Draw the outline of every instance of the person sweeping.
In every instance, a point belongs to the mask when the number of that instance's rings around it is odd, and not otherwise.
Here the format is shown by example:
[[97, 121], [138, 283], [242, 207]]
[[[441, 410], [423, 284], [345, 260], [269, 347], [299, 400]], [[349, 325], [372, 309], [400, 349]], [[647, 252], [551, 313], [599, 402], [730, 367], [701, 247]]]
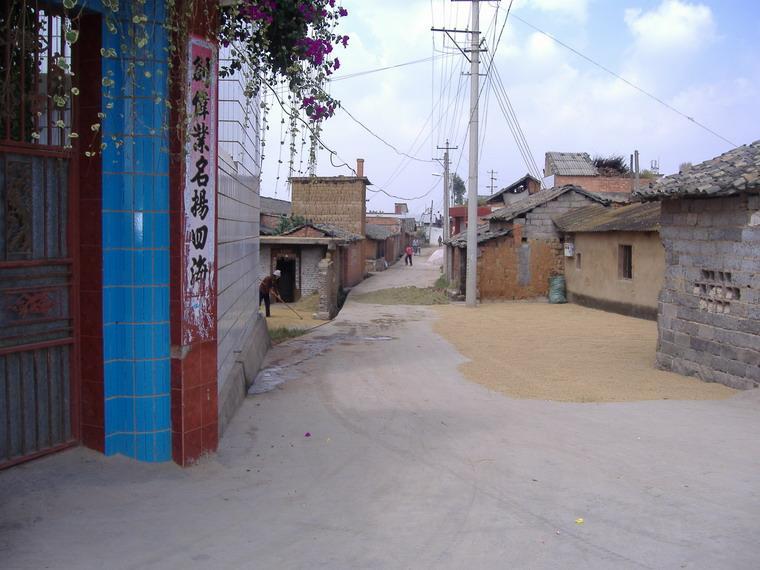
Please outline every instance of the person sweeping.
[[270, 296], [272, 292], [279, 297], [279, 293], [277, 289], [277, 283], [281, 275], [281, 271], [276, 269], [271, 276], [270, 274], [262, 280], [259, 287], [259, 309], [263, 300], [265, 307], [265, 311], [266, 317], [270, 317]]

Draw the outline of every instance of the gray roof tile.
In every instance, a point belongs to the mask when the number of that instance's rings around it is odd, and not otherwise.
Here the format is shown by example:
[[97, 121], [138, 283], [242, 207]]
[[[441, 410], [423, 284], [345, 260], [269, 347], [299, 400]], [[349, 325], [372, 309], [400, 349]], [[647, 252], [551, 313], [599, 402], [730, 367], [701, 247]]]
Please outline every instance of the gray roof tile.
[[610, 204], [610, 200], [577, 186], [571, 185], [564, 185], [566, 186], [556, 187], [540, 191], [524, 198], [504, 208], [497, 210], [485, 218], [491, 220], [509, 221], [540, 206], [557, 198], [568, 192], [572, 191], [585, 196], [594, 201], [606, 206]]
[[547, 152], [545, 156], [546, 162], [545, 176], [557, 175], [576, 176], [598, 176], [598, 170], [594, 165], [588, 153], [556, 152]]
[[760, 140], [748, 145], [743, 145], [714, 158], [696, 165], [681, 173], [667, 176], [651, 183], [634, 193], [637, 197], [648, 200], [674, 196], [727, 196], [747, 191], [760, 192]]

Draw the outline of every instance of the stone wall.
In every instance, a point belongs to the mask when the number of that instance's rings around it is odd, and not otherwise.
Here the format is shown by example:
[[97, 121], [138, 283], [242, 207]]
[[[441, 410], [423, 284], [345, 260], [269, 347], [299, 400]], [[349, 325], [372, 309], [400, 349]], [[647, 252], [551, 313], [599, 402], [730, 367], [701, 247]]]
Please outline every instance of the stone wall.
[[318, 263], [319, 277], [319, 304], [317, 314], [317, 319], [328, 320], [334, 318], [338, 311], [338, 288], [339, 284], [338, 271], [338, 265], [332, 258], [334, 252], [328, 252], [326, 256]]
[[552, 220], [556, 217], [575, 209], [599, 203], [579, 193], [568, 191], [557, 198], [533, 209], [522, 218], [524, 224], [523, 237], [530, 239], [558, 240], [562, 237]]
[[662, 207], [661, 232], [666, 258], [666, 272], [658, 310], [658, 341], [657, 364], [661, 368], [742, 389], [757, 387], [760, 383], [760, 256], [760, 195], [742, 195], [719, 198], [686, 198], [664, 201]]

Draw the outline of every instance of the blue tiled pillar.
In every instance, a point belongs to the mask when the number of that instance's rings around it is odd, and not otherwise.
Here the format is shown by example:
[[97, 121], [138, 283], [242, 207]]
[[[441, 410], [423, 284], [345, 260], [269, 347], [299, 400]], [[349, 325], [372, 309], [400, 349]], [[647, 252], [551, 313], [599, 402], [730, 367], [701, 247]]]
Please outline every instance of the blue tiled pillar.
[[[103, 112], [102, 139], [107, 145], [102, 154], [103, 333], [104, 339], [105, 423], [105, 450], [108, 455], [119, 453], [145, 461], [171, 461], [169, 292], [168, 115], [166, 104], [168, 71], [166, 33], [162, 25], [163, 0], [149, 0], [144, 9], [149, 18], [150, 43], [142, 49], [137, 48], [133, 66], [128, 58], [102, 59], [103, 75], [115, 83], [102, 98]], [[131, 44], [131, 40], [109, 32], [104, 23], [103, 36], [104, 49], [111, 47], [121, 56], [124, 51], [122, 44]], [[130, 2], [121, 2], [121, 32], [130, 29]]]

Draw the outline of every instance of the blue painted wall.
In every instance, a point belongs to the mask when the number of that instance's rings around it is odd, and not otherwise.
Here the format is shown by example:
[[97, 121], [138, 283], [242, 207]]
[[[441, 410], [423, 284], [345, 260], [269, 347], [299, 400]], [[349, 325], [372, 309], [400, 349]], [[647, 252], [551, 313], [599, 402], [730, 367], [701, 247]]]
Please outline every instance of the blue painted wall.
[[[102, 139], [107, 145], [102, 154], [103, 302], [105, 409], [105, 448], [107, 456], [119, 453], [145, 461], [170, 461], [171, 457], [169, 287], [169, 194], [168, 115], [165, 98], [167, 94], [167, 37], [163, 25], [163, 0], [148, 0], [145, 9], [151, 41], [142, 49], [136, 48], [135, 60], [102, 58], [103, 77], [114, 81], [114, 86], [104, 89]], [[132, 41], [121, 36], [131, 27], [130, 2], [121, 2], [122, 18], [118, 23], [119, 36], [110, 32], [103, 23], [103, 48], [112, 47], [120, 55], [125, 53], [121, 45]]]

